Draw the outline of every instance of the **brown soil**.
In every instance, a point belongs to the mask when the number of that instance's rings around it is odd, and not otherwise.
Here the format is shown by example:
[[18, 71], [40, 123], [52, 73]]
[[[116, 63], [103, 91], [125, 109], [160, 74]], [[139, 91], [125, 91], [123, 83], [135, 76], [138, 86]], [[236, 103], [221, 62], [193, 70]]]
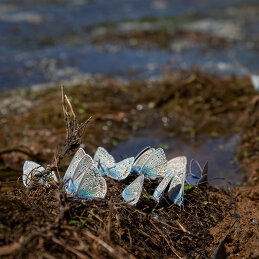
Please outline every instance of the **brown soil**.
[[[87, 152], [91, 154], [99, 144], [108, 148], [144, 127], [149, 128], [159, 124], [162, 117], [168, 117], [168, 123], [162, 127], [170, 134], [188, 139], [193, 138], [201, 133], [207, 133], [213, 136], [242, 130], [242, 139], [239, 150], [239, 158], [246, 169], [248, 186], [234, 189], [232, 193], [212, 188], [192, 188], [186, 191], [184, 210], [180, 210], [177, 206], [169, 204], [166, 198], [157, 205], [150, 197], [157, 183], [146, 181], [143, 195], [136, 208], [123, 203], [120, 192], [133, 178], [120, 182], [108, 180], [108, 197], [102, 201], [76, 201], [66, 195], [55, 186], [49, 189], [39, 186], [29, 190], [20, 185], [13, 187], [9, 184], [1, 183], [0, 207], [1, 211], [0, 218], [0, 254], [10, 258], [16, 257], [43, 258], [61, 257], [98, 258], [120, 258], [125, 257], [162, 258], [166, 257], [209, 258], [214, 252], [220, 240], [225, 239], [226, 252], [229, 258], [258, 258], [257, 246], [258, 242], [258, 175], [259, 171], [258, 158], [258, 100], [248, 79], [229, 78], [223, 79], [211, 77], [199, 72], [188, 73], [182, 72], [154, 82], [136, 82], [127, 84], [107, 79], [97, 82], [90, 82], [86, 85], [66, 89], [80, 121], [87, 119], [90, 115], [94, 117], [83, 140]], [[23, 160], [30, 159], [40, 162], [49, 162], [57, 148], [63, 145], [65, 130], [58, 88], [39, 91], [21, 90], [2, 97], [0, 108], [1, 113], [0, 120], [0, 160], [1, 180], [5, 181], [11, 172], [17, 171], [21, 176]], [[67, 163], [65, 161], [59, 171], [63, 171]], [[17, 174], [13, 173], [13, 179], [17, 179]]]
[[133, 179], [129, 179], [124, 183], [108, 180], [108, 193], [106, 199], [102, 201], [89, 201], [85, 203], [68, 198], [62, 193], [58, 192], [54, 189], [48, 190], [38, 186], [30, 191], [19, 188], [11, 195], [1, 197], [0, 207], [2, 212], [1, 217], [1, 235], [0, 244], [5, 246], [0, 247], [0, 254], [21, 257], [27, 256], [31, 258], [42, 255], [46, 257], [50, 254], [55, 256], [64, 258], [76, 256], [100, 258], [104, 257], [119, 258], [126, 257], [161, 258], [174, 255], [193, 257], [208, 258], [210, 245], [213, 240], [213, 235], [208, 234], [208, 230], [229, 215], [228, 211], [234, 206], [231, 197], [212, 188], [194, 188], [187, 191], [185, 196], [186, 200], [184, 210], [180, 210], [178, 206], [170, 204], [165, 199], [158, 204], [150, 198], [155, 184], [149, 182], [145, 182], [145, 190], [137, 206], [133, 207], [124, 203], [120, 194], [123, 189]]
[[247, 179], [249, 186], [235, 189], [232, 193], [236, 206], [234, 211], [230, 210], [230, 214], [238, 213], [240, 218], [236, 223], [229, 235], [226, 236], [227, 229], [231, 223], [230, 219], [226, 218], [215, 227], [210, 230], [210, 234], [214, 235], [214, 244], [218, 243], [221, 240], [226, 237], [226, 243], [225, 245], [228, 258], [259, 258], [259, 250], [258, 246], [259, 242], [259, 169], [259, 137], [258, 139], [259, 131], [259, 115], [258, 111], [259, 105], [259, 97], [257, 94], [249, 104], [246, 111], [246, 119], [242, 133], [242, 140], [239, 149], [239, 155], [243, 160], [243, 164], [247, 171]]

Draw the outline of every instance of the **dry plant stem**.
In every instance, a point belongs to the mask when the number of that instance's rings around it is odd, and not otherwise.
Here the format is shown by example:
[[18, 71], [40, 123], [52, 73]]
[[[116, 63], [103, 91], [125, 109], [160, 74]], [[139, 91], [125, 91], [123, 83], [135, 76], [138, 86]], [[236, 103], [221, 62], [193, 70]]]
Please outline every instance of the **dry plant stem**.
[[70, 246], [65, 244], [60, 240], [54, 237], [53, 236], [52, 241], [55, 243], [63, 247], [67, 250], [73, 253], [79, 258], [83, 259], [87, 259], [88, 257], [80, 252], [78, 251], [74, 248]]
[[176, 249], [171, 245], [168, 239], [165, 235], [152, 221], [151, 219], [150, 222], [155, 229], [160, 233], [167, 243], [170, 248], [173, 252], [178, 258], [182, 259], [182, 258], [178, 253]]
[[57, 172], [60, 164], [64, 157], [71, 151], [72, 151], [80, 146], [81, 142], [81, 138], [85, 130], [86, 126], [89, 122], [92, 117], [88, 118], [85, 122], [81, 123], [77, 123], [76, 116], [71, 103], [68, 98], [64, 93], [64, 86], [61, 86], [62, 104], [63, 111], [66, 125], [66, 134], [65, 145], [61, 150], [59, 154], [55, 155], [52, 164], [41, 173], [37, 174], [37, 178], [39, 178], [50, 173], [52, 169], [56, 168]]
[[100, 245], [105, 248], [108, 252], [116, 258], [117, 258], [116, 254], [114, 249], [102, 240], [91, 233], [90, 231], [84, 230], [83, 233], [90, 238], [95, 241]]

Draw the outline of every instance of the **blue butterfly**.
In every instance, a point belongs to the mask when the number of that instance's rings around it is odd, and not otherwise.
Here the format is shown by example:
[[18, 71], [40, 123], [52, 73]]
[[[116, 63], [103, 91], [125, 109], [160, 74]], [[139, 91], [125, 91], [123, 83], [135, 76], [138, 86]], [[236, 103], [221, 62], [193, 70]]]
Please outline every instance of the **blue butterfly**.
[[93, 158], [95, 164], [99, 170], [102, 176], [106, 175], [105, 174], [106, 169], [115, 166], [116, 163], [114, 157], [108, 153], [108, 152], [105, 148], [101, 147], [98, 147], [94, 156], [94, 160]]
[[187, 158], [185, 156], [181, 156], [173, 159], [168, 162], [169, 166], [175, 171], [175, 174], [170, 184], [168, 194], [169, 199], [173, 201], [176, 204], [180, 206], [181, 206], [182, 202], [183, 202], [184, 186], [186, 171], [187, 162]]
[[94, 161], [95, 163], [102, 175], [106, 175], [111, 178], [118, 180], [122, 180], [126, 178], [131, 172], [132, 166], [134, 161], [133, 157], [125, 159], [117, 163], [116, 164], [115, 160], [112, 155], [109, 154], [108, 151], [101, 147], [98, 147], [94, 157]]
[[68, 182], [71, 178], [74, 173], [75, 170], [80, 160], [86, 155], [85, 151], [81, 148], [79, 148], [72, 159], [69, 165], [63, 178], [63, 182], [67, 183], [66, 184], [66, 186]]
[[140, 175], [128, 186], [124, 189], [122, 193], [122, 197], [123, 197], [125, 201], [130, 202], [127, 204], [132, 205], [136, 205], [140, 197], [142, 191], [144, 180], [144, 175]]
[[105, 179], [101, 175], [98, 169], [94, 164], [94, 162], [91, 157], [86, 153], [79, 161], [74, 163], [75, 165], [71, 171], [72, 171], [70, 179], [65, 187], [67, 193], [79, 198], [86, 198], [90, 199], [99, 198], [104, 198], [107, 191], [107, 187]]
[[168, 170], [165, 176], [159, 184], [155, 190], [153, 194], [154, 199], [155, 199], [158, 203], [162, 195], [169, 183], [172, 179], [174, 176], [176, 172], [173, 170]]
[[140, 174], [141, 169], [143, 165], [144, 165], [147, 160], [155, 150], [156, 149], [149, 147], [147, 147], [144, 149], [135, 157], [134, 162], [132, 169], [132, 172], [135, 173]]
[[[139, 157], [135, 164], [135, 169], [133, 163], [133, 170], [139, 174], [143, 174], [146, 178], [151, 179], [155, 179], [158, 177], [164, 177], [167, 169], [167, 162], [165, 154], [162, 148], [159, 148], [155, 150], [150, 149], [148, 150]], [[144, 155], [147, 151], [149, 153], [145, 155]]]
[[130, 157], [130, 158], [125, 159], [117, 163], [112, 167], [108, 168], [106, 168], [105, 173], [107, 176], [116, 180], [122, 180], [126, 178], [131, 172], [131, 169], [134, 161], [134, 157]]
[[190, 165], [190, 172], [186, 177], [186, 182], [189, 184], [195, 185], [201, 183], [199, 184], [203, 184], [207, 182], [208, 168], [208, 163], [207, 161], [202, 170], [201, 165], [194, 159], [192, 159]]
[[[86, 154], [79, 160], [78, 164], [76, 161], [75, 165], [77, 166], [75, 166], [70, 179], [66, 185], [65, 183], [65, 189], [68, 194], [72, 194], [75, 193], [84, 174], [87, 170], [93, 163], [93, 161], [91, 157], [87, 154]], [[101, 176], [100, 172], [97, 176]]]
[[80, 177], [80, 181], [78, 182], [78, 186], [75, 192], [75, 195], [80, 198], [96, 199], [105, 198], [107, 191], [107, 185], [105, 180], [101, 175], [99, 171], [93, 162], [86, 170], [82, 176]]
[[[44, 167], [32, 161], [25, 161], [24, 165], [23, 166], [23, 184], [27, 187], [29, 187], [31, 185], [33, 176], [34, 176], [44, 171], [45, 169]], [[51, 179], [55, 181], [56, 182], [58, 182], [58, 180], [53, 170], [51, 173], [46, 176], [42, 176], [38, 181], [40, 183], [48, 187], [47, 178], [50, 180]]]

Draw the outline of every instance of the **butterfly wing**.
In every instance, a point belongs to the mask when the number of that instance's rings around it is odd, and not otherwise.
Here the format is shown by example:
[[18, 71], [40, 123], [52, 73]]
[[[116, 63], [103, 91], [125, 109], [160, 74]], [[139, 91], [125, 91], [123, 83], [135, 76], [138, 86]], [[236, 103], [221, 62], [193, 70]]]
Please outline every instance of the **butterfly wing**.
[[[200, 164], [195, 160], [193, 158], [190, 164], [190, 172], [186, 177], [186, 182], [189, 184], [195, 185], [199, 183], [203, 177], [203, 181], [206, 181], [206, 177], [204, 178], [203, 176], [204, 172], [206, 176], [207, 174], [206, 170], [207, 166], [207, 162], [205, 165], [204, 169], [201, 168]], [[204, 170], [205, 168], [205, 172]]]
[[75, 179], [73, 180], [71, 179], [68, 184], [68, 185], [65, 186], [66, 193], [69, 194], [75, 194], [78, 188], [81, 181], [82, 181], [83, 175], [83, 174], [81, 175]]
[[163, 193], [171, 180], [174, 176], [175, 175], [175, 171], [168, 171], [163, 179], [159, 184], [155, 190], [153, 194], [154, 199], [155, 199], [158, 203]]
[[186, 180], [187, 184], [196, 185], [199, 181], [200, 180], [194, 177], [193, 177], [190, 173], [186, 175]]
[[[45, 169], [44, 167], [32, 161], [25, 161], [23, 168], [23, 184], [27, 187], [29, 187], [33, 176], [38, 174], [44, 171]], [[37, 181], [40, 183], [46, 186], [48, 186], [48, 184], [45, 178], [52, 179], [57, 182], [58, 182], [58, 180], [53, 170], [52, 172], [45, 176], [43, 176]]]
[[199, 185], [206, 185], [208, 181], [207, 177], [208, 175], [208, 161], [207, 161], [204, 166], [203, 168], [203, 172], [202, 177], [199, 182]]
[[[181, 206], [183, 200], [184, 186], [185, 177], [186, 173], [187, 159], [185, 156], [182, 156], [174, 158], [174, 161], [172, 161], [171, 160], [170, 165], [176, 173], [170, 184], [168, 193], [170, 193], [170, 197], [169, 198], [176, 204], [180, 206]], [[180, 189], [179, 187], [178, 185], [180, 185]]]
[[141, 169], [141, 174], [143, 174], [146, 178], [155, 179], [158, 177], [164, 177], [167, 169], [167, 162], [165, 154], [162, 148], [159, 148], [155, 150], [147, 160]]
[[81, 148], [79, 148], [72, 159], [69, 165], [63, 178], [64, 183], [65, 182], [71, 178], [73, 173], [74, 173], [75, 170], [77, 165], [81, 159], [82, 159], [84, 155], [86, 155], [85, 151]]
[[190, 171], [191, 175], [196, 178], [201, 179], [202, 175], [202, 169], [200, 165], [197, 160], [193, 159], [191, 160]]
[[151, 147], [149, 146], [143, 149], [143, 150], [139, 152], [139, 154], [135, 157], [134, 162], [137, 160], [138, 160], [139, 157], [143, 155], [141, 154], [143, 154], [147, 151], [151, 149]]
[[99, 171], [96, 166], [92, 164], [86, 170], [80, 178], [80, 181], [75, 191], [78, 197], [85, 198], [92, 198], [90, 199], [97, 198], [104, 198], [106, 194], [107, 190], [106, 180], [102, 177]]
[[147, 147], [147, 148], [141, 151], [137, 156], [134, 161], [133, 167], [132, 168], [132, 172], [140, 174], [140, 172], [142, 167], [151, 155], [155, 150], [154, 148]]
[[128, 186], [124, 189], [122, 193], [122, 197], [123, 197], [125, 201], [132, 201], [127, 204], [131, 205], [136, 205], [139, 199], [141, 194], [144, 181], [144, 175], [140, 175]]
[[96, 198], [104, 198], [106, 194], [107, 190], [107, 185], [105, 179], [102, 177], [95, 177], [93, 178], [87, 178], [82, 181], [81, 182], [76, 193], [78, 197], [83, 198], [95, 199]]
[[106, 169], [114, 166], [115, 164], [115, 160], [113, 156], [109, 154], [107, 150], [106, 149], [102, 147], [98, 147], [93, 159], [95, 164], [100, 171], [103, 176]]
[[23, 166], [23, 184], [27, 187], [29, 187], [31, 183], [31, 181], [33, 176], [42, 172], [46, 169], [45, 168], [38, 164], [32, 161], [25, 161], [25, 162]]
[[116, 164], [116, 165], [112, 167], [107, 169], [105, 174], [111, 178], [118, 180], [122, 180], [124, 179], [130, 174], [132, 166], [134, 161], [134, 157], [132, 157], [123, 160], [117, 163]]
[[74, 171], [71, 177], [72, 180], [75, 180], [76, 179], [87, 170], [90, 166], [94, 164], [93, 160], [92, 160], [91, 156], [90, 156], [87, 154], [85, 155], [81, 158]]
[[70, 194], [75, 193], [75, 192], [77, 189], [82, 177], [81, 177], [85, 172], [93, 163], [93, 161], [91, 157], [87, 154], [83, 156], [78, 163], [74, 163], [75, 167], [74, 171], [71, 176], [70, 180], [65, 185], [65, 189], [68, 194]]
[[[174, 202], [174, 203], [179, 205], [180, 206], [182, 202], [181, 190], [182, 186], [181, 184], [178, 184], [168, 192], [168, 196], [170, 200]], [[177, 203], [180, 201], [180, 204]]]

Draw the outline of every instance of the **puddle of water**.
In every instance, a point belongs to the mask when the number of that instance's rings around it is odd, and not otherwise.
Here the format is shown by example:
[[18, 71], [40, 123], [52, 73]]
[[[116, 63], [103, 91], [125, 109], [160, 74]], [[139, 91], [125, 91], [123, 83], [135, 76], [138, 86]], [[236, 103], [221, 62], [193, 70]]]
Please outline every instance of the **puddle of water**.
[[[111, 152], [117, 161], [127, 157], [134, 156], [144, 148], [148, 146], [166, 148], [165, 152], [168, 160], [178, 156], [184, 155], [188, 158], [188, 164], [192, 158], [198, 160], [202, 167], [207, 160], [209, 163], [209, 169], [208, 178], [209, 184], [213, 186], [224, 187], [231, 185], [236, 185], [242, 183], [242, 171], [234, 157], [236, 152], [239, 139], [238, 135], [223, 136], [215, 139], [206, 139], [198, 141], [194, 141], [187, 143], [173, 137], [162, 136], [165, 134], [155, 131], [153, 132], [145, 132], [141, 135], [132, 137], [129, 141], [119, 143]], [[217, 178], [223, 178], [221, 179], [215, 179]]]

